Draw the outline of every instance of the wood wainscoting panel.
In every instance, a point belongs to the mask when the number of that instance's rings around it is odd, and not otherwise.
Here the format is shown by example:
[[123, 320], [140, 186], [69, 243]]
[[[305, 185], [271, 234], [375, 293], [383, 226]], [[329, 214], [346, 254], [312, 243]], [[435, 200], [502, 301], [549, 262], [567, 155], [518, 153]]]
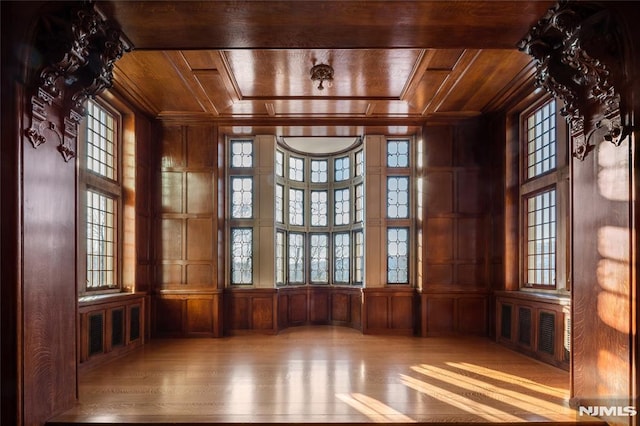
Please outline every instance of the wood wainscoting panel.
[[420, 329], [422, 337], [455, 334], [468, 334], [488, 336], [488, 291], [442, 291], [423, 291], [420, 295]]
[[311, 324], [329, 324], [330, 320], [330, 303], [329, 303], [331, 288], [309, 287], [309, 320]]
[[277, 316], [278, 316], [277, 320], [278, 330], [286, 329], [288, 325], [288, 312], [289, 304], [288, 297], [284, 296], [279, 290], [277, 298], [278, 299], [277, 306]]
[[284, 287], [277, 289], [278, 305], [278, 319], [279, 329], [284, 329], [293, 326], [303, 325], [307, 323], [308, 313], [308, 297], [306, 287]]
[[[390, 312], [389, 316], [390, 322], [390, 328], [396, 330], [413, 330], [414, 326], [414, 317], [413, 315], [414, 311], [415, 299], [413, 295], [400, 297], [396, 296], [390, 298]], [[411, 313], [411, 315], [407, 315], [407, 313]]]
[[224, 309], [225, 313], [224, 330], [224, 334], [229, 335], [251, 332], [271, 334], [277, 333], [278, 329], [278, 294], [276, 289], [234, 288], [228, 288], [224, 290]]
[[426, 324], [426, 336], [430, 336], [446, 334], [450, 334], [454, 332], [455, 328], [455, 300], [453, 297], [439, 296], [434, 297], [427, 297], [425, 300], [426, 311], [424, 320]]
[[154, 327], [153, 334], [157, 336], [178, 335], [182, 333], [183, 313], [183, 300], [173, 297], [153, 297], [153, 307]]
[[275, 318], [274, 311], [274, 297], [251, 297], [251, 328], [254, 330], [269, 330], [273, 331], [275, 327], [274, 318]]
[[153, 334], [159, 337], [220, 337], [222, 333], [222, 293], [218, 291], [212, 291], [196, 293], [188, 293], [165, 290], [160, 294], [153, 296], [152, 313], [154, 327]]
[[308, 304], [306, 291], [303, 293], [298, 293], [290, 294], [288, 298], [287, 325], [302, 325], [306, 323], [308, 318], [308, 311], [307, 306]]
[[285, 287], [277, 289], [278, 311], [278, 326], [280, 330], [290, 327], [313, 324], [330, 324], [344, 326], [362, 330], [362, 291], [360, 287], [351, 288], [347, 287], [310, 286], [308, 287]]
[[365, 320], [366, 328], [362, 331], [367, 332], [370, 330], [385, 330], [389, 328], [388, 318], [389, 314], [388, 303], [388, 296], [367, 296], [365, 292]]
[[191, 298], [186, 300], [186, 311], [187, 309], [186, 325], [188, 334], [201, 333], [210, 334], [214, 324], [213, 311], [213, 299], [207, 298]]
[[349, 314], [350, 305], [349, 300], [350, 298], [348, 294], [334, 292], [331, 295], [331, 319], [335, 322], [348, 323], [350, 319]]
[[225, 321], [224, 323], [225, 329], [245, 330], [250, 328], [249, 316], [250, 310], [250, 298], [246, 297], [234, 297], [236, 296], [229, 297], [225, 294], [224, 300], [225, 312]]
[[487, 335], [488, 331], [487, 321], [488, 313], [487, 305], [489, 299], [485, 296], [476, 297], [472, 296], [467, 297], [463, 296], [458, 298], [458, 328], [461, 333], [466, 334], [470, 334]]
[[408, 287], [384, 287], [386, 288], [363, 289], [363, 301], [362, 305], [364, 310], [363, 334], [397, 334], [410, 335], [414, 333], [415, 329], [415, 322], [414, 317], [417, 311], [416, 306], [416, 296], [415, 289]]
[[362, 317], [363, 294], [361, 289], [357, 289], [357, 291], [350, 295], [350, 326], [355, 329], [362, 330], [362, 326], [363, 322]]

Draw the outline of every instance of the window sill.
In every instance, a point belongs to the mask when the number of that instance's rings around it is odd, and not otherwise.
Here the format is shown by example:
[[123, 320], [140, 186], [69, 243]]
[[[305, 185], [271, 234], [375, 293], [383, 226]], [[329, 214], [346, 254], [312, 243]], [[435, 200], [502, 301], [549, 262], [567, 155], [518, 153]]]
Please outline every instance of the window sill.
[[117, 293], [113, 293], [94, 295], [85, 295], [78, 298], [79, 307], [84, 307], [123, 301], [139, 298], [146, 296], [146, 293], [140, 293], [121, 292]]
[[531, 288], [526, 290], [502, 291], [496, 291], [494, 294], [498, 297], [512, 298], [536, 302], [548, 303], [556, 305], [566, 306], [570, 306], [571, 302], [569, 293], [548, 292], [532, 290]]

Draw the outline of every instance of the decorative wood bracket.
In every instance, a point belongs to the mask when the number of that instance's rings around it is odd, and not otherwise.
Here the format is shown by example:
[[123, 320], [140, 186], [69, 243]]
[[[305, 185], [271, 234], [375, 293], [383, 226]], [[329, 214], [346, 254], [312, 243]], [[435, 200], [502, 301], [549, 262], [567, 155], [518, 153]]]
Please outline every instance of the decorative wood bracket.
[[608, 131], [604, 138], [618, 145], [630, 132], [630, 127], [622, 123], [621, 117], [625, 117], [621, 98], [622, 72], [620, 39], [614, 22], [608, 11], [600, 9], [591, 3], [560, 1], [545, 14], [518, 45], [519, 49], [531, 55], [536, 63], [536, 84], [565, 102], [561, 113], [569, 121], [574, 146], [573, 155], [582, 161], [594, 147], [590, 145], [591, 132], [585, 139], [585, 128], [593, 119], [599, 123], [598, 128], [606, 127]]
[[126, 52], [132, 50], [132, 44], [112, 22], [107, 21], [104, 15], [94, 7], [94, 3], [85, 3], [71, 10], [44, 17], [40, 25], [35, 47], [44, 58], [43, 65], [33, 83], [35, 93], [31, 101], [31, 126], [24, 132], [35, 149], [47, 141], [43, 133], [45, 127], [56, 128], [49, 118], [51, 107], [56, 106], [62, 108], [64, 120], [61, 124], [63, 135], [57, 148], [66, 162], [75, 157], [78, 125], [86, 113], [84, 106], [86, 100], [97, 95], [112, 85], [114, 63]]

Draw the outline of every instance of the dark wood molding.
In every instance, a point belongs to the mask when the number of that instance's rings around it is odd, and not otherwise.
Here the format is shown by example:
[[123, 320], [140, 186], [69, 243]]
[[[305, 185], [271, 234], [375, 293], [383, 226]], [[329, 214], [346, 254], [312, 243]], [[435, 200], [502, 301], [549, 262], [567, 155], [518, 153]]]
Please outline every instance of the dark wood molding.
[[[84, 3], [69, 10], [63, 8], [59, 13], [43, 16], [37, 29], [35, 49], [43, 58], [43, 63], [36, 75], [32, 77], [31, 123], [24, 133], [35, 148], [46, 142], [48, 136], [58, 142], [57, 148], [66, 163], [76, 155], [76, 142], [78, 126], [85, 114], [84, 102], [90, 97], [94, 97], [112, 85], [114, 63], [126, 52], [131, 50], [133, 46], [115, 24], [107, 20], [104, 14], [94, 7], [93, 3]], [[50, 120], [50, 107], [54, 104], [60, 104], [63, 111], [61, 124]]]
[[[574, 142], [573, 156], [582, 161], [594, 147], [590, 141], [595, 133], [604, 130], [603, 140], [610, 141], [617, 146], [631, 131], [631, 127], [627, 122], [629, 115], [622, 95], [625, 85], [622, 59], [623, 49], [618, 23], [610, 11], [589, 2], [558, 2], [545, 14], [518, 45], [520, 49], [533, 57], [536, 63], [537, 84], [565, 102], [561, 113], [571, 125], [571, 132]], [[596, 122], [592, 129], [590, 122]]]

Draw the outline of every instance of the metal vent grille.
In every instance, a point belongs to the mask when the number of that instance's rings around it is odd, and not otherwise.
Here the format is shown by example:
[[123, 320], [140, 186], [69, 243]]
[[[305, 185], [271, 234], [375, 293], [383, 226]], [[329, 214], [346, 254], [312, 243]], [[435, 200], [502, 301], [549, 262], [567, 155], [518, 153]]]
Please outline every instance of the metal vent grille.
[[531, 316], [531, 309], [522, 307], [520, 307], [518, 311], [518, 339], [519, 343], [531, 346], [531, 327], [532, 323]]
[[111, 311], [111, 327], [112, 325], [111, 343], [112, 347], [115, 347], [124, 345], [124, 308], [116, 309]]
[[511, 337], [512, 310], [512, 306], [507, 304], [502, 304], [501, 309], [501, 337], [511, 340]]
[[90, 356], [93, 355], [103, 353], [104, 329], [104, 314], [101, 312], [89, 315], [88, 320], [89, 336], [88, 353]]
[[130, 312], [130, 341], [134, 341], [140, 337], [140, 306], [132, 306]]
[[555, 329], [555, 314], [546, 312], [540, 312], [538, 328], [538, 351], [553, 355], [554, 353]]
[[571, 341], [571, 318], [567, 315], [565, 315], [564, 339], [563, 338], [564, 353], [563, 357], [564, 361], [570, 361]]

